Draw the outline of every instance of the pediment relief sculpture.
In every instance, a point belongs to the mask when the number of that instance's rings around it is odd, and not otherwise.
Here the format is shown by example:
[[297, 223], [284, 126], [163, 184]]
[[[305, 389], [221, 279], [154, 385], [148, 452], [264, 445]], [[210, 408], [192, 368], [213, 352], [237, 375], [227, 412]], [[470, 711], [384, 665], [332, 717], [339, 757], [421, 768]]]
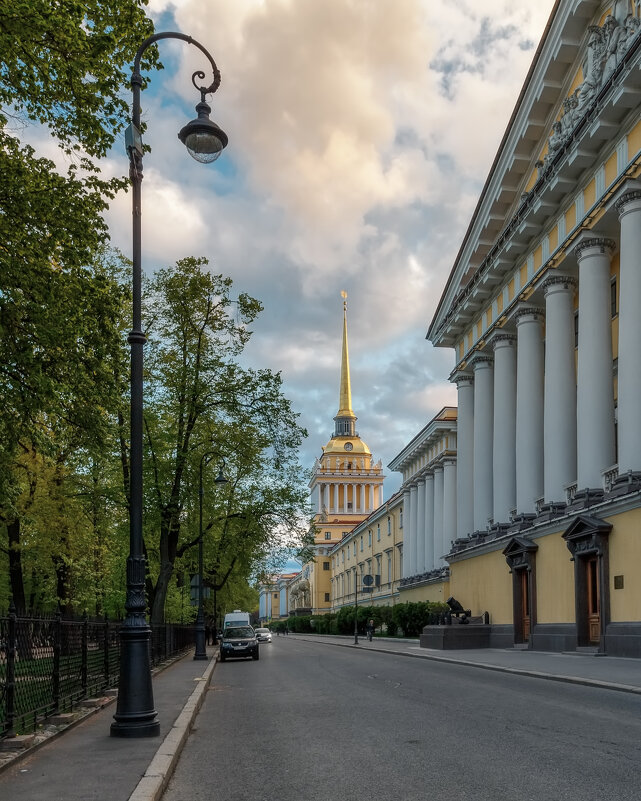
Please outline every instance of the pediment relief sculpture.
[[595, 25], [589, 26], [589, 36], [583, 70], [584, 79], [571, 95], [564, 99], [561, 117], [553, 124], [553, 129], [548, 141], [548, 150], [542, 162], [537, 163], [545, 170], [581, 119], [594, 98], [609, 79], [620, 63], [641, 29], [641, 0], [635, 0], [633, 9], [631, 0], [619, 0], [613, 5], [612, 14], [608, 15], [601, 26]]

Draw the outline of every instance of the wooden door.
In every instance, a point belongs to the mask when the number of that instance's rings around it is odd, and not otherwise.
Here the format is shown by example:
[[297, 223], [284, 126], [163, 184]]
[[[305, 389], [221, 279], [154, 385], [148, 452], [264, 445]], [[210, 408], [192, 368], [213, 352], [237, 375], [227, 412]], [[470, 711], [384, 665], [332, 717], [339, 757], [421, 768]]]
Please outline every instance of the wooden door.
[[523, 642], [528, 642], [530, 637], [530, 608], [529, 585], [529, 574], [527, 570], [520, 570], [521, 594], [521, 626]]
[[595, 556], [586, 559], [586, 565], [587, 601], [589, 644], [599, 644], [601, 627], [600, 622], [600, 599], [598, 573], [598, 558]]

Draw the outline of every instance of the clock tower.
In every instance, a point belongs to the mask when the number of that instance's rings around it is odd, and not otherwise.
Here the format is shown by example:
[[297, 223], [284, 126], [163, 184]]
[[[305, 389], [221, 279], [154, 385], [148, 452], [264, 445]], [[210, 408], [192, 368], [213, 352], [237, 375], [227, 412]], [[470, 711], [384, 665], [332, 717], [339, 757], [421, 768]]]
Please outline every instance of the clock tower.
[[352, 409], [347, 330], [347, 293], [342, 291], [343, 306], [342, 353], [338, 412], [334, 418], [334, 431], [328, 443], [323, 447], [321, 456], [316, 459], [309, 487], [314, 515], [314, 560], [304, 566], [302, 572], [306, 613], [319, 614], [331, 608], [331, 577], [330, 550], [350, 531], [383, 503], [383, 473], [381, 460], [375, 463], [368, 447], [358, 434], [355, 427], [357, 418]]

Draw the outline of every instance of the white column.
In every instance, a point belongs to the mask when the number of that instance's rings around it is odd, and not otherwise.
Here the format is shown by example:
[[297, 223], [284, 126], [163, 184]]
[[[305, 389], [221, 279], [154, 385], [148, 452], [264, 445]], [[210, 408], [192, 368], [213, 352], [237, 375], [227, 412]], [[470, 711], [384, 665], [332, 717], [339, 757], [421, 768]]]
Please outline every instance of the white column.
[[641, 222], [641, 189], [625, 192], [616, 204], [620, 220], [619, 330], [618, 355], [618, 465], [620, 477], [626, 471], [641, 471], [641, 416], [639, 409], [641, 394]]
[[493, 455], [492, 451], [493, 431], [493, 359], [488, 356], [477, 356], [473, 362], [475, 390], [474, 395], [474, 451], [473, 455], [474, 475], [474, 530], [484, 532], [487, 528], [488, 519], [493, 515]]
[[[457, 432], [457, 534], [461, 539], [471, 533], [474, 529], [473, 506], [473, 490], [474, 486], [473, 473], [474, 391], [473, 376], [466, 374], [460, 374], [453, 379], [457, 382], [458, 398]], [[434, 556], [438, 562], [438, 553]]]
[[410, 489], [410, 549], [405, 551], [409, 564], [408, 568], [410, 577], [416, 575], [417, 555], [417, 522], [418, 518], [417, 489], [416, 483], [413, 483]]
[[565, 487], [576, 480], [576, 381], [574, 331], [574, 289], [577, 281], [568, 276], [559, 275], [548, 278], [543, 284], [546, 302], [544, 406], [544, 503], [561, 503], [565, 501]]
[[412, 501], [409, 486], [403, 492], [403, 579], [411, 575], [409, 571], [409, 553], [411, 549], [410, 519], [412, 515], [411, 509]]
[[420, 477], [417, 481], [417, 543], [416, 574], [424, 573], [425, 553], [426, 546], [425, 541], [425, 477]]
[[510, 513], [516, 506], [516, 336], [501, 332], [493, 338], [494, 354], [494, 407], [493, 430], [493, 518], [495, 523], [508, 523]]
[[579, 336], [577, 394], [577, 490], [602, 488], [602, 471], [613, 465], [615, 457], [613, 379], [610, 297], [610, 263], [615, 244], [612, 240], [603, 238], [589, 238], [580, 243], [575, 250], [579, 268]]
[[445, 565], [443, 544], [443, 465], [436, 465], [434, 468], [434, 531], [435, 553], [435, 565], [437, 568]]
[[425, 563], [423, 567], [423, 571], [428, 571], [434, 569], [435, 565], [434, 560], [435, 547], [434, 546], [434, 476], [433, 472], [428, 472], [425, 477]]
[[443, 533], [442, 542], [443, 554], [448, 553], [451, 549], [451, 544], [456, 538], [456, 460], [453, 458], [446, 458], [443, 463]]
[[317, 487], [318, 491], [318, 513], [321, 514], [323, 510], [323, 485], [319, 483]]
[[543, 495], [543, 403], [544, 381], [544, 350], [542, 336], [543, 315], [540, 309], [527, 307], [517, 311], [517, 401], [516, 424], [516, 507], [519, 514], [536, 514], [536, 500]]

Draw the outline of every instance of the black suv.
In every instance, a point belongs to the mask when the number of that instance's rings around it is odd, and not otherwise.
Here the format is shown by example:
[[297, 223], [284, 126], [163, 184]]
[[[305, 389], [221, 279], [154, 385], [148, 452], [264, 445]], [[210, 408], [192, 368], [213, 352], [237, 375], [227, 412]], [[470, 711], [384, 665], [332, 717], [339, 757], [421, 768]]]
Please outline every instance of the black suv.
[[250, 626], [230, 626], [224, 630], [220, 644], [220, 662], [225, 661], [229, 658], [251, 657], [257, 661], [259, 658], [259, 647], [257, 638], [254, 629]]

